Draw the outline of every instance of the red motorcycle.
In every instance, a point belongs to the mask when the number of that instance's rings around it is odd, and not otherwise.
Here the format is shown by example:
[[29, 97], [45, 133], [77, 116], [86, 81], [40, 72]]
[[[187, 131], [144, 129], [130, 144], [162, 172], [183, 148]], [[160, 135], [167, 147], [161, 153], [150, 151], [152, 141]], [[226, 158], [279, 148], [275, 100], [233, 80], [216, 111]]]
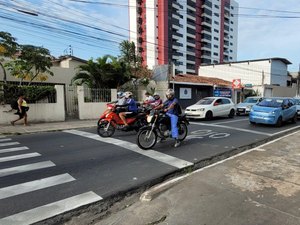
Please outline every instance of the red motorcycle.
[[107, 108], [101, 116], [98, 122], [97, 133], [98, 131], [99, 136], [104, 137], [110, 137], [114, 134], [115, 130], [127, 131], [131, 131], [136, 130], [134, 131], [138, 132], [140, 128], [147, 124], [146, 115], [146, 114], [145, 110], [143, 110], [139, 109], [139, 113], [136, 115], [125, 119], [128, 125], [125, 130], [124, 126], [125, 126], [123, 122], [119, 116], [115, 104], [109, 104], [111, 103], [107, 104]]

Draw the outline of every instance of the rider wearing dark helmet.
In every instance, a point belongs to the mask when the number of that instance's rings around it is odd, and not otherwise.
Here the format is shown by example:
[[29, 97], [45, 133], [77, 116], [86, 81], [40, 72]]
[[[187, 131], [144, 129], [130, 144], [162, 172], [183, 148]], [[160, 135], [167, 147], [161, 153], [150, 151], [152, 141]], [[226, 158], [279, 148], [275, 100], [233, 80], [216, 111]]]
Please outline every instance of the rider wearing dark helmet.
[[166, 113], [166, 115], [170, 117], [171, 123], [171, 130], [172, 138], [176, 139], [175, 140], [174, 148], [180, 146], [180, 140], [178, 140], [178, 130], [177, 125], [179, 112], [178, 111], [178, 101], [175, 97], [175, 93], [173, 89], [168, 89], [166, 92], [166, 96], [167, 100], [157, 108], [163, 108]]

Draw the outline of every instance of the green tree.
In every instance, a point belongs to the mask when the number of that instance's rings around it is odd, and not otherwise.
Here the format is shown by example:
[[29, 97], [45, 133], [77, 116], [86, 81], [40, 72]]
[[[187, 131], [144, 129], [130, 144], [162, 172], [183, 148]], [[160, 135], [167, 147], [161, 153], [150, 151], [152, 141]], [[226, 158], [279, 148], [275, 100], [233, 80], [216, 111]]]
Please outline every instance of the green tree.
[[5, 68], [3, 63], [5, 59], [5, 57], [12, 58], [13, 58], [18, 50], [19, 45], [18, 44], [16, 41], [16, 38], [12, 37], [10, 33], [1, 31], [0, 34], [0, 67], [2, 68], [4, 76], [3, 77], [4, 84], [8, 83], [7, 82], [7, 76]]
[[90, 59], [87, 64], [79, 66], [79, 72], [73, 77], [72, 82], [79, 85], [84, 84], [91, 88], [116, 88], [118, 87], [130, 79], [130, 77], [127, 73], [126, 65], [122, 62], [118, 61], [117, 58], [110, 55], [105, 55], [105, 56], [97, 58], [97, 60]]
[[120, 61], [124, 62], [126, 66], [128, 71], [126, 72], [132, 77], [142, 80], [147, 80], [151, 79], [152, 75], [152, 71], [147, 68], [147, 66], [143, 66], [142, 63], [142, 59], [140, 55], [136, 52], [136, 47], [134, 42], [130, 42], [126, 40], [122, 42], [121, 42], [119, 47], [121, 52]]
[[47, 79], [47, 74], [52, 76], [54, 75], [52, 71], [50, 71], [51, 65], [52, 67], [52, 62], [49, 50], [45, 48], [29, 45], [21, 45], [20, 48], [20, 56], [15, 60], [7, 64], [6, 66], [10, 71], [12, 75], [20, 79], [20, 83], [21, 85], [23, 80], [28, 80], [30, 85], [33, 80], [38, 80], [43, 81]]
[[125, 39], [122, 43], [121, 41], [119, 48], [121, 53], [120, 60], [124, 62], [128, 67], [135, 68], [139, 67], [142, 61], [140, 56], [136, 53], [136, 47], [134, 42], [130, 42], [126, 40]]

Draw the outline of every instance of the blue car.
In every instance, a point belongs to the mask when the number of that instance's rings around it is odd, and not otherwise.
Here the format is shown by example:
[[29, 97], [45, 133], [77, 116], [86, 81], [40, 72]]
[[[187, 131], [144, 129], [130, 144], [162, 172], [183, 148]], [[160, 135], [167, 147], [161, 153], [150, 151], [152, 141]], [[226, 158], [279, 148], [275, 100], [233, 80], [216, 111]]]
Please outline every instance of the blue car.
[[249, 115], [249, 120], [251, 124], [261, 123], [264, 124], [270, 124], [275, 125], [278, 127], [280, 127], [284, 121], [289, 121], [289, 120], [296, 124], [297, 120], [297, 112], [295, 103], [294, 99], [290, 98], [273, 97], [271, 98], [266, 98], [252, 107], [252, 108]]

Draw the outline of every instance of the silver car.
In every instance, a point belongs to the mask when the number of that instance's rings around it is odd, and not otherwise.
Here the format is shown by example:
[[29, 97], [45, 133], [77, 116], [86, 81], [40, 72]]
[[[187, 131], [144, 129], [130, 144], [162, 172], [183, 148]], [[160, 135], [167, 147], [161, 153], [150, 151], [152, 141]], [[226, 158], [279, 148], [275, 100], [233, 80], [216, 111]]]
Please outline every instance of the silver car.
[[300, 117], [300, 97], [295, 97], [294, 99], [296, 107], [298, 117]]
[[252, 96], [254, 97], [248, 97], [242, 102], [236, 105], [236, 115], [240, 115], [242, 114], [246, 115], [250, 113], [252, 106], [256, 104], [262, 100], [262, 97], [256, 96]]

